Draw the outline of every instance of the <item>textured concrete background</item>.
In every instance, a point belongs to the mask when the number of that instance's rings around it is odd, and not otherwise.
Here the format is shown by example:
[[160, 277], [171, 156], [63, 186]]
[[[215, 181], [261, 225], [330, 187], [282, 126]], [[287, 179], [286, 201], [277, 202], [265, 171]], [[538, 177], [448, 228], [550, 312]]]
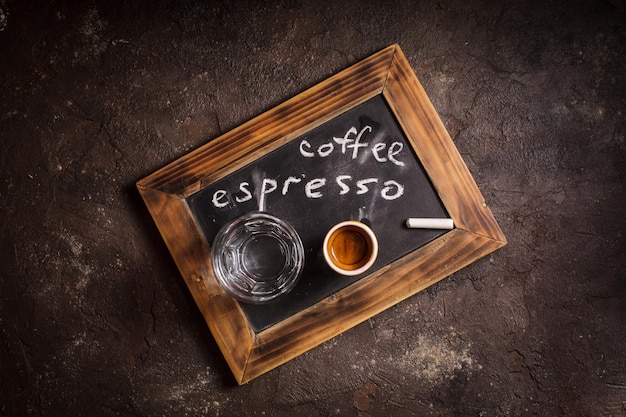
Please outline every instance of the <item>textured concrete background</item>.
[[[625, 183], [626, 16], [623, 1], [523, 1], [507, 4], [497, 1], [283, 1], [269, 2], [139, 1], [0, 1], [0, 234], [0, 415], [13, 416], [533, 416], [626, 416], [626, 336]], [[134, 186], [135, 181], [196, 147], [396, 41], [401, 46], [443, 120], [510, 242], [507, 247], [245, 386], [237, 387]]]

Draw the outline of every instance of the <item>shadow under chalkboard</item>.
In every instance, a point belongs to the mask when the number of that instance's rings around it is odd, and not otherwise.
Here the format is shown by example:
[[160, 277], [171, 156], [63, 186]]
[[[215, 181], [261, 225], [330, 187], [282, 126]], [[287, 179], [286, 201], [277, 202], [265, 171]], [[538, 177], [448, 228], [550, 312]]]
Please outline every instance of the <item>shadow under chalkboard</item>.
[[[448, 215], [427, 175], [382, 95], [378, 95], [308, 132], [188, 197], [186, 202], [210, 245], [221, 226], [244, 213], [262, 209], [292, 224], [302, 238], [306, 256], [303, 274], [295, 288], [270, 303], [258, 305], [239, 303], [254, 332], [260, 332], [309, 307], [375, 271], [413, 251], [445, 233], [445, 230], [407, 229], [404, 222], [410, 217], [444, 218]], [[360, 220], [370, 225], [379, 240], [379, 255], [372, 269], [363, 275], [354, 277], [340, 276], [322, 265], [319, 255], [325, 234], [333, 225], [344, 220]]]

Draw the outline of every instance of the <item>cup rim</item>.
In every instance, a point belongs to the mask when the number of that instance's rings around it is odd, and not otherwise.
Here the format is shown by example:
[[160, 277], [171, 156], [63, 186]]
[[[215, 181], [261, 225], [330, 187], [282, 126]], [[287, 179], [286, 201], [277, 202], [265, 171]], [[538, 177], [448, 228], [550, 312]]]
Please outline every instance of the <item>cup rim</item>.
[[[354, 276], [359, 275], [370, 269], [376, 260], [378, 255], [378, 251], [379, 247], [377, 238], [371, 227], [362, 222], [355, 220], [347, 220], [336, 224], [327, 232], [323, 242], [322, 251], [326, 263], [331, 269], [340, 274], [346, 276]], [[327, 246], [330, 238], [335, 231], [341, 228], [349, 225], [354, 226], [364, 231], [370, 238], [373, 246], [371, 258], [362, 266], [353, 270], [348, 270], [340, 268], [331, 261]]]

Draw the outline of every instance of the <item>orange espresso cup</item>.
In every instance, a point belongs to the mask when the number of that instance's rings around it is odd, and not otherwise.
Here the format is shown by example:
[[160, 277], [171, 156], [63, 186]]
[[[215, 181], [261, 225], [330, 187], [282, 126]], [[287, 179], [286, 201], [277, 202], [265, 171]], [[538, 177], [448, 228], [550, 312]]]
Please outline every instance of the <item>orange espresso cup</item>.
[[323, 248], [324, 259], [329, 267], [336, 272], [342, 275], [349, 276], [353, 276], [361, 274], [368, 270], [374, 263], [378, 254], [378, 242], [376, 236], [370, 227], [361, 222], [350, 220], [336, 224], [328, 231], [324, 239]]

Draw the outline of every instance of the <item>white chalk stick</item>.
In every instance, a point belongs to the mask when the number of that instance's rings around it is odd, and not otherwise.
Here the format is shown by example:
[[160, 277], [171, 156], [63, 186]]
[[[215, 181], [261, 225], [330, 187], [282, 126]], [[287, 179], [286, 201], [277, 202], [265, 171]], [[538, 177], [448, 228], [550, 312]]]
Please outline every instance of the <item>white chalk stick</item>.
[[406, 228], [432, 229], [445, 229], [449, 230], [454, 228], [454, 224], [452, 219], [448, 218], [410, 218], [406, 220]]

